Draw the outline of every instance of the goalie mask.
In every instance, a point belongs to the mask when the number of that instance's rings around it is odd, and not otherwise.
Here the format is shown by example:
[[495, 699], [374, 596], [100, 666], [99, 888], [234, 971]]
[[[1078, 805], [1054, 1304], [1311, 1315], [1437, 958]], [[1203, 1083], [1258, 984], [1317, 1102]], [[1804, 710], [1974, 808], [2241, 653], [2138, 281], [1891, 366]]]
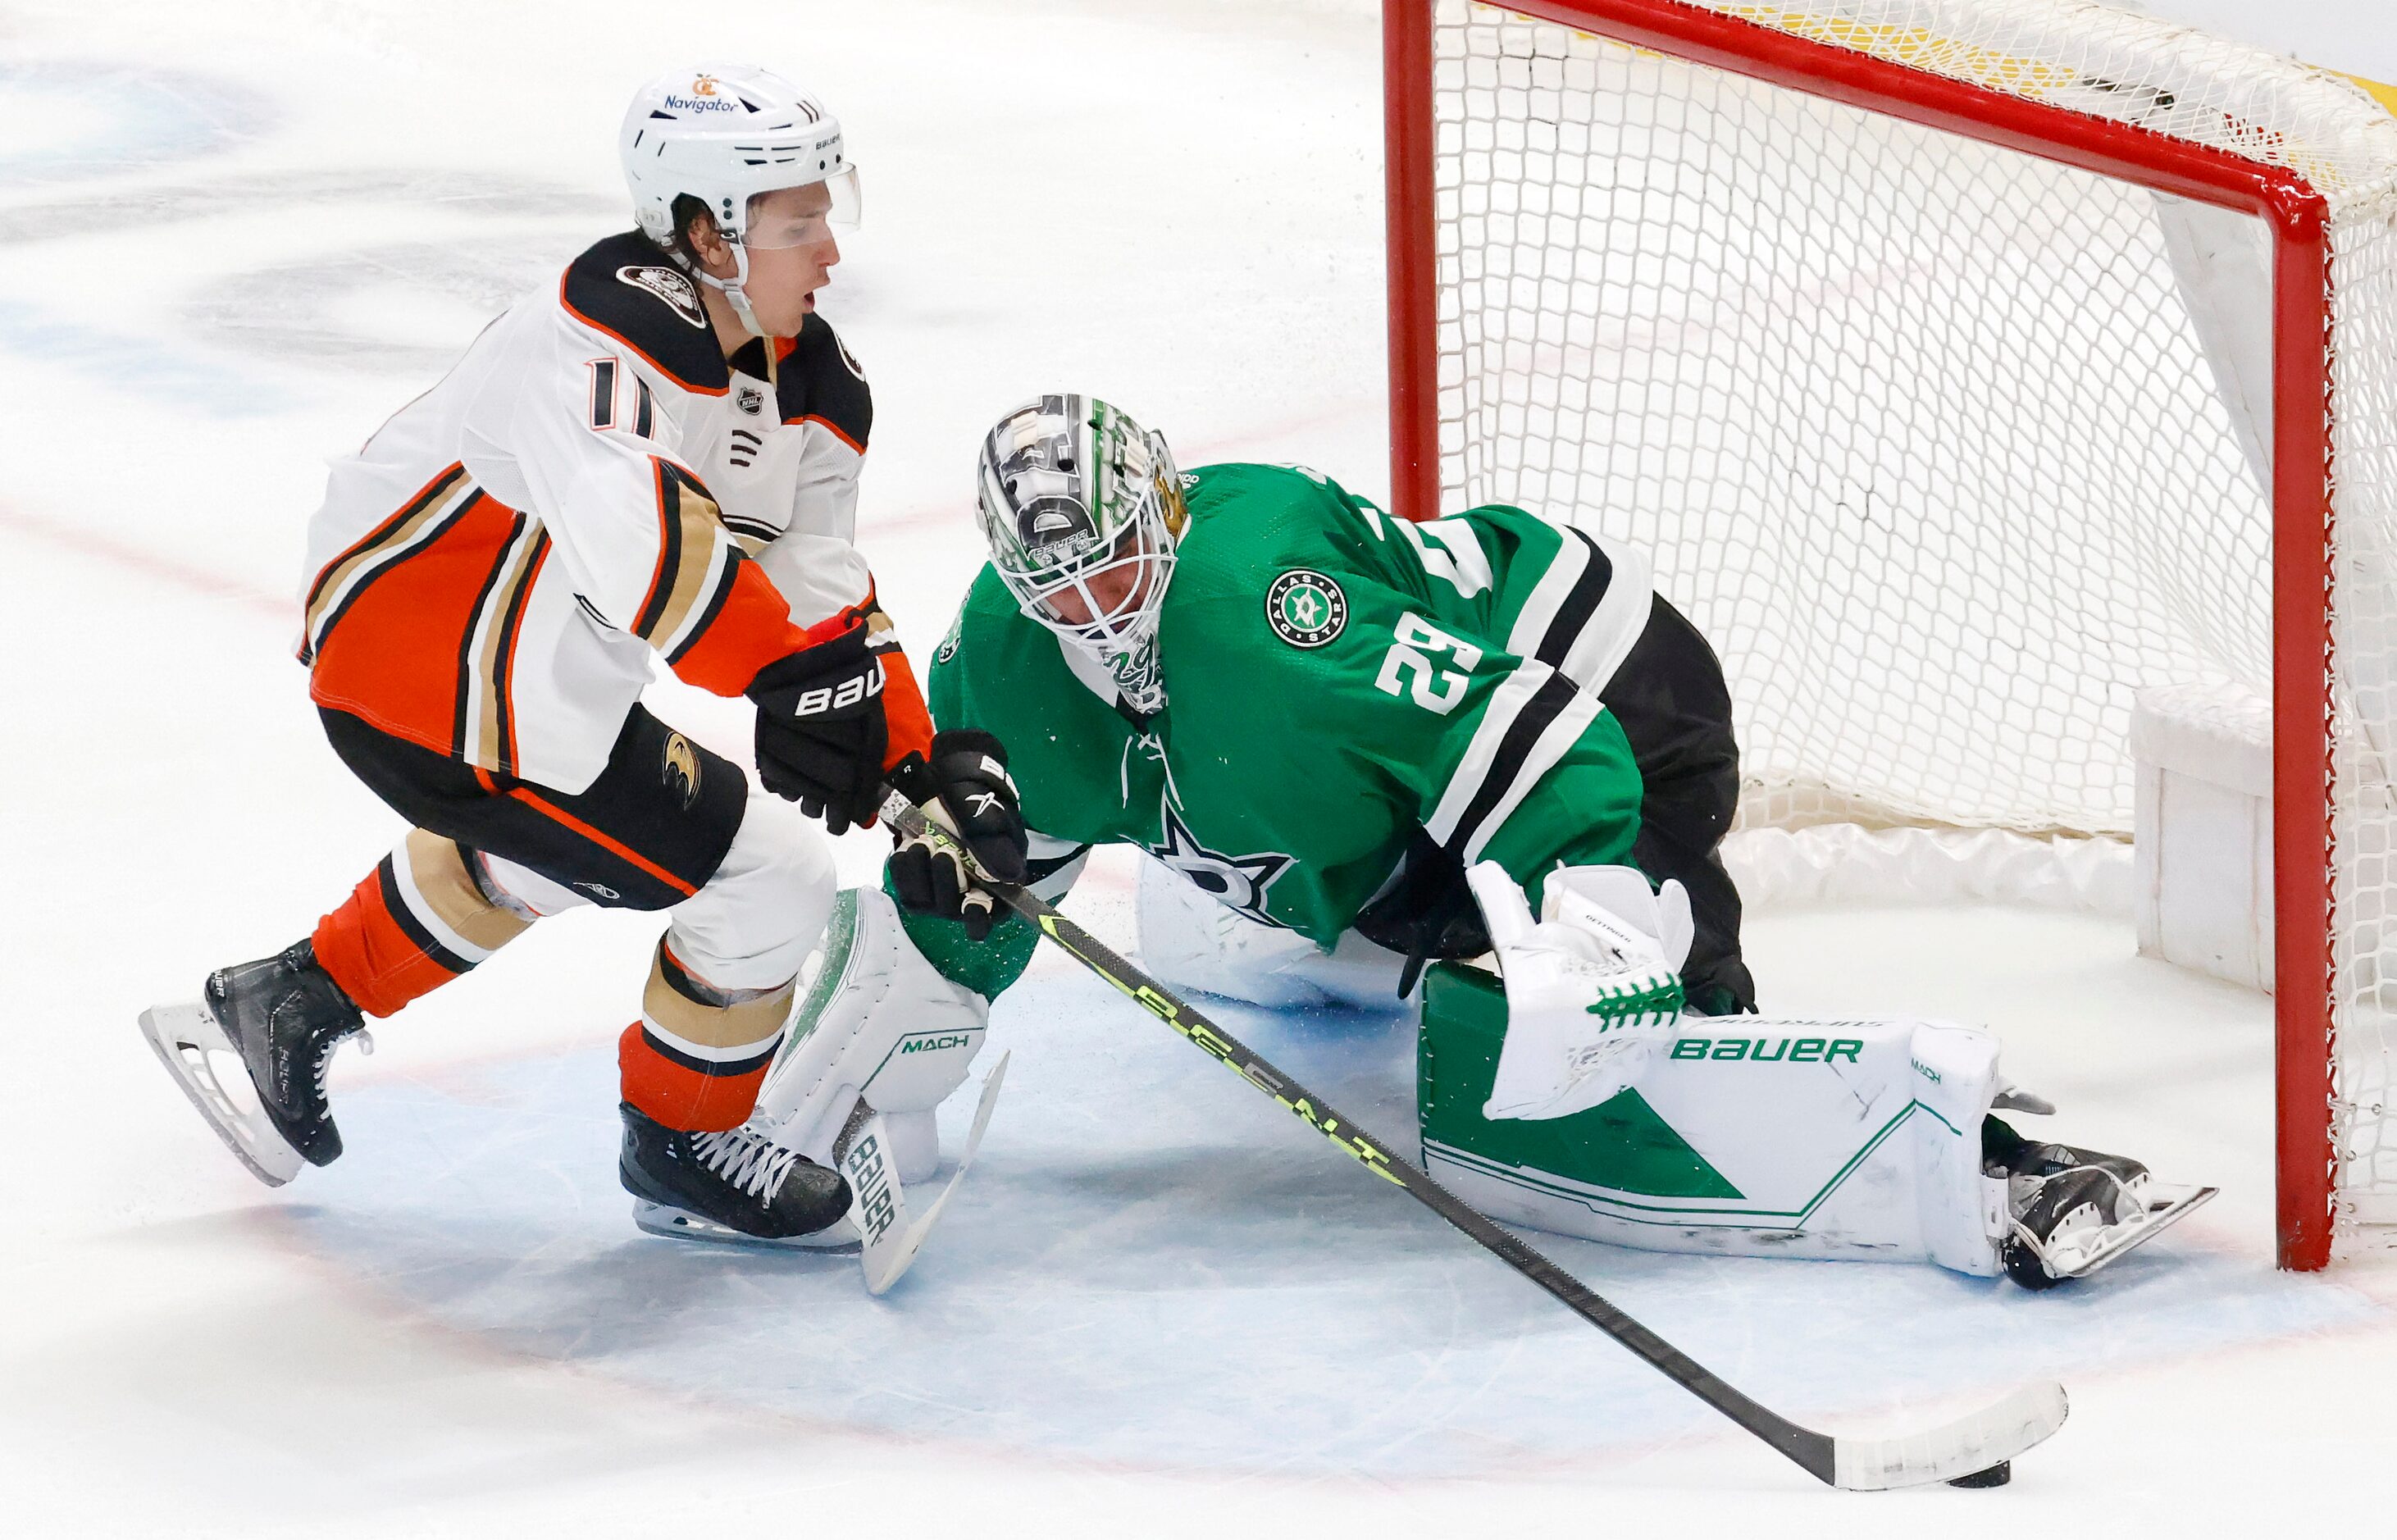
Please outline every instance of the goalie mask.
[[[620, 156], [640, 226], [681, 265], [691, 266], [676, 245], [675, 200], [686, 194], [703, 202], [733, 254], [736, 272], [727, 279], [692, 268], [693, 276], [724, 293], [743, 324], [754, 335], [763, 335], [745, 294], [749, 249], [800, 245], [857, 225], [861, 205], [854, 166], [847, 158], [841, 126], [810, 93], [763, 69], [727, 66], [670, 73], [644, 85], [630, 103], [620, 133]], [[759, 221], [759, 200], [771, 192], [821, 185], [825, 194], [799, 216]]]
[[979, 516], [994, 568], [1025, 614], [1104, 665], [1132, 710], [1151, 715], [1166, 703], [1157, 643], [1162, 603], [1187, 515], [1180, 475], [1165, 440], [1104, 401], [1077, 395], [1045, 395], [1004, 416], [985, 438], [978, 462]]

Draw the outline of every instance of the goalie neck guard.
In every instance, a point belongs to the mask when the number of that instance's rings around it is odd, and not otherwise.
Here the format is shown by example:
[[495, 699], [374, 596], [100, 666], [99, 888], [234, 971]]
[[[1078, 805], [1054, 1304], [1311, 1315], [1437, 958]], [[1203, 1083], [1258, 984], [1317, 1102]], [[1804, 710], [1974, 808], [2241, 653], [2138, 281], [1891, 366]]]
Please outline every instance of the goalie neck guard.
[[[693, 268], [693, 275], [724, 293], [751, 333], [763, 336], [743, 290], [749, 275], [747, 252], [752, 247], [792, 245], [857, 224], [862, 206], [854, 167], [848, 159], [841, 126], [813, 95], [771, 72], [753, 67], [717, 66], [660, 74], [635, 93], [620, 131], [620, 156], [640, 228], [679, 262], [692, 266], [677, 245], [674, 202], [687, 194], [703, 203], [733, 251], [736, 273], [725, 280]], [[768, 193], [819, 184], [829, 194], [821, 227], [752, 228], [757, 200]]]
[[1104, 401], [1077, 395], [1050, 395], [1027, 403], [1004, 416], [985, 438], [978, 461], [979, 516], [994, 569], [1026, 615], [1103, 665], [1132, 712], [1149, 716], [1166, 704], [1157, 637], [1162, 604], [1187, 516], [1181, 475], [1164, 438]]

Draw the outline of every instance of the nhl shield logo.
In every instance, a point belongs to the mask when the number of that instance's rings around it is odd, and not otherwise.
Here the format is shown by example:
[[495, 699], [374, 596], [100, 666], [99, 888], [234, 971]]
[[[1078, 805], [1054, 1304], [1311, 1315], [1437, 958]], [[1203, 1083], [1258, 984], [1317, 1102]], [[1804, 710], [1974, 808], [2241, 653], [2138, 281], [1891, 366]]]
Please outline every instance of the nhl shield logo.
[[762, 387], [744, 382], [736, 387], [735, 403], [739, 410], [747, 415], [754, 417], [761, 415], [764, 409], [765, 396]]
[[1265, 615], [1271, 628], [1284, 642], [1301, 649], [1314, 649], [1331, 642], [1343, 631], [1348, 615], [1345, 594], [1334, 580], [1319, 572], [1303, 569], [1286, 571], [1275, 580], [1265, 596]]

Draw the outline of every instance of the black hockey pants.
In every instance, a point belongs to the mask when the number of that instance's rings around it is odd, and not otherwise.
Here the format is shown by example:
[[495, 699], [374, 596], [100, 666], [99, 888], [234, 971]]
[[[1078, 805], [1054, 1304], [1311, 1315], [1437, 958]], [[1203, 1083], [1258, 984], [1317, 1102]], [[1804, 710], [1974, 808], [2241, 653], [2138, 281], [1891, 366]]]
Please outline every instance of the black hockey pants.
[[1660, 595], [1654, 597], [1650, 622], [1599, 697], [1623, 729], [1643, 779], [1641, 826], [1633, 849], [1633, 861], [1654, 881], [1679, 879], [1689, 892], [1696, 932], [1682, 975], [1691, 1010], [1714, 1015], [1756, 1011], [1755, 984], [1740, 952], [1741, 900], [1718, 851], [1736, 810], [1739, 792], [1738, 757], [1728, 690], [1719, 660], [1697, 629]]

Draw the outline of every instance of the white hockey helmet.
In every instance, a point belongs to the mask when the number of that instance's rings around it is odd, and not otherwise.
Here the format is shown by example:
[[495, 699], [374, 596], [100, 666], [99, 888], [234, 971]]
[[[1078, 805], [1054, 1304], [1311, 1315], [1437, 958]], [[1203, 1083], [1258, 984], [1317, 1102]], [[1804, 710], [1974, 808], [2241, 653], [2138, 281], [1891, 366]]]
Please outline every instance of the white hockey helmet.
[[1104, 665], [1132, 709], [1152, 715], [1166, 703], [1157, 640], [1164, 599], [1188, 516], [1182, 477], [1165, 439], [1103, 400], [1078, 395], [1050, 395], [1026, 403], [1004, 416], [984, 438], [977, 462], [979, 516], [993, 567], [1026, 615]]
[[849, 159], [840, 125], [810, 92], [763, 68], [727, 65], [676, 71], [653, 78], [635, 94], [620, 131], [620, 154], [638, 222], [652, 239], [681, 261], [672, 205], [684, 194], [703, 201], [733, 250], [738, 271], [730, 281], [694, 275], [726, 293], [750, 331], [759, 331], [741, 288], [748, 276], [746, 251], [751, 246], [795, 244], [810, 236], [787, 231], [771, 235], [752, 228], [753, 199], [779, 190], [822, 184], [831, 197], [825, 221], [832, 229], [854, 228], [862, 207], [854, 167]]

